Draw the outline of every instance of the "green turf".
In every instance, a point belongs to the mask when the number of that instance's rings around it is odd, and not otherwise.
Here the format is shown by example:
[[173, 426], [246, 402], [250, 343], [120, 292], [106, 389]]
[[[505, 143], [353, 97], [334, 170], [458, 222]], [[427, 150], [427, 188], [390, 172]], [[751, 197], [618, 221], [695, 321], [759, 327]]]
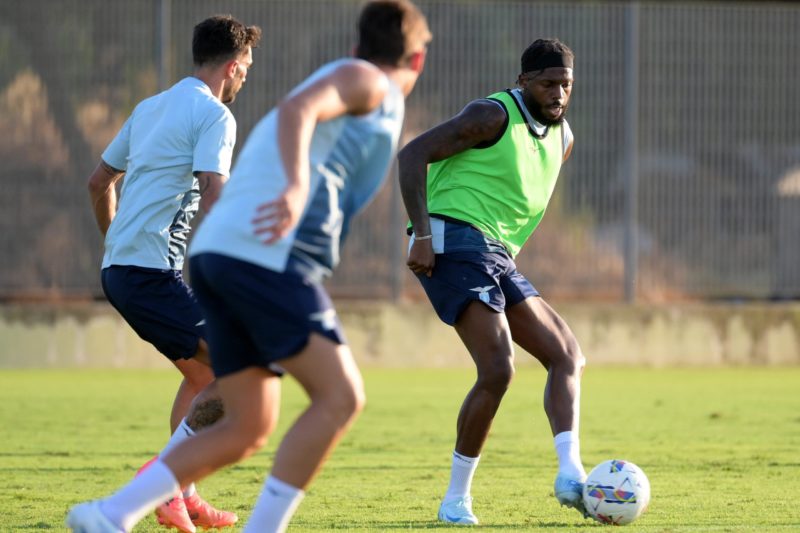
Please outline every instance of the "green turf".
[[[800, 368], [671, 370], [589, 368], [584, 381], [582, 428], [583, 459], [588, 467], [608, 458], [625, 458], [638, 464], [649, 475], [653, 495], [650, 509], [629, 531], [666, 532], [800, 531]], [[72, 503], [106, 494], [119, 486], [165, 442], [169, 405], [178, 379], [172, 371], [1, 371], [0, 376], [0, 505], [4, 512], [0, 531], [63, 530], [63, 517]], [[310, 491], [292, 523], [291, 531], [453, 529], [435, 522], [436, 508], [447, 483], [457, 408], [473, 377], [469, 370], [366, 370], [368, 406]], [[604, 527], [558, 506], [551, 494], [556, 461], [541, 404], [544, 372], [528, 366], [519, 371], [497, 417], [474, 483], [475, 510], [482, 522], [481, 531], [600, 531]], [[209, 500], [246, 518], [267, 471], [278, 439], [274, 438], [259, 455], [201, 482], [201, 491]], [[279, 436], [306, 402], [296, 386], [287, 379]], [[136, 528], [136, 532], [161, 531], [150, 516]]]

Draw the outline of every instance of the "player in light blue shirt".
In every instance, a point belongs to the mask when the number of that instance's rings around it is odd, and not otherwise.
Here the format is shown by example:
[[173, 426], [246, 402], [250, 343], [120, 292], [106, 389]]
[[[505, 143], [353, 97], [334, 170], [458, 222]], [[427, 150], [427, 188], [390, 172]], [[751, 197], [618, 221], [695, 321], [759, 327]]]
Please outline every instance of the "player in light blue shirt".
[[[236, 122], [229, 109], [202, 79], [191, 76], [183, 79], [168, 90], [145, 100], [137, 106], [120, 131], [102, 154], [102, 159], [107, 165], [125, 172], [118, 208], [105, 234], [105, 251], [102, 267], [130, 265], [163, 270], [182, 270], [190, 221], [198, 210], [200, 199], [200, 180], [207, 184], [206, 191], [217, 190], [225, 177], [229, 176], [236, 135]], [[206, 194], [203, 198], [208, 202], [211, 198]]]
[[[210, 209], [229, 174], [236, 135], [236, 122], [228, 107], [244, 84], [252, 59], [252, 49], [260, 40], [260, 28], [245, 25], [228, 15], [210, 17], [195, 26], [192, 47], [195, 71], [165, 91], [140, 102], [103, 153], [100, 163], [89, 179], [89, 189], [96, 220], [105, 238], [105, 252], [102, 265], [102, 287], [109, 301], [137, 333], [170, 359], [183, 375], [171, 412], [172, 442], [181, 439], [203, 426], [196, 420], [183, 420], [193, 398], [208, 410], [219, 403], [204, 399], [214, 396], [213, 389], [204, 397], [201, 392], [213, 382], [201, 311], [192, 291], [183, 281], [181, 273], [191, 221], [199, 208]], [[237, 515], [216, 510], [201, 499], [191, 484], [156, 510], [161, 524], [192, 532], [196, 526], [214, 527], [234, 524]], [[114, 185], [124, 176], [119, 199]]]
[[[236, 179], [227, 184], [220, 201], [193, 239], [191, 255], [212, 252], [243, 260], [277, 272], [293, 272], [319, 281], [330, 275], [339, 261], [340, 244], [346, 237], [349, 221], [374, 195], [383, 183], [388, 165], [397, 145], [404, 115], [404, 95], [401, 87], [385, 76], [376, 80], [385, 94], [382, 101], [371, 111], [359, 114], [346, 113], [318, 123], [308, 141], [307, 190], [302, 208], [303, 216], [296, 225], [265, 245], [262, 232], [254, 232], [251, 218], [243, 217], [242, 213], [262, 214], [277, 206], [262, 207], [266, 200], [278, 199], [291, 182], [283, 165], [272, 165], [265, 180], [264, 161], [281, 161], [279, 109], [274, 109], [257, 124], [241, 151], [234, 171]], [[363, 59], [347, 58], [329, 63], [316, 71], [288, 95], [287, 101], [314, 88], [317, 83], [343, 72], [374, 71], [375, 67]]]
[[[75, 507], [67, 524], [105, 524], [103, 531], [132, 527], [155, 503], [176, 489], [254, 453], [274, 430], [278, 417], [281, 384], [275, 365], [295, 378], [309, 395], [310, 404], [286, 434], [275, 456], [273, 469], [243, 531], [247, 533], [284, 532], [307, 487], [364, 405], [362, 378], [344, 338], [335, 310], [320, 280], [334, 268], [352, 216], [372, 198], [384, 180], [398, 142], [403, 116], [403, 103], [422, 71], [430, 33], [424, 15], [408, 0], [373, 0], [365, 5], [359, 19], [359, 39], [355, 57], [326, 64], [290, 93], [252, 132], [215, 207], [198, 230], [191, 245], [190, 264], [193, 285], [206, 317], [212, 362], [225, 411], [224, 419], [178, 445], [125, 487], [107, 499]], [[126, 507], [120, 519], [104, 513], [106, 507]], [[142, 495], [138, 505], [124, 504], [130, 494]]]

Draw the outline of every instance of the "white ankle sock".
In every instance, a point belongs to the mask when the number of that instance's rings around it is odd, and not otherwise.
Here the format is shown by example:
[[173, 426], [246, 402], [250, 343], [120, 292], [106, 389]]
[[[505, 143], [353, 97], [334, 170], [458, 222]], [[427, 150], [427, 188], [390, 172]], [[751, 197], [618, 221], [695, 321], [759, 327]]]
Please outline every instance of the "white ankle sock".
[[184, 498], [189, 498], [197, 492], [196, 487], [194, 483], [190, 483], [186, 488], [182, 489], [182, 494]]
[[[185, 417], [176, 429], [168, 442], [158, 456], [163, 457], [183, 441], [195, 435], [195, 432], [187, 425]], [[194, 494], [196, 492], [195, 485], [192, 483], [183, 490], [183, 496], [187, 498]]]
[[576, 431], [566, 431], [558, 434], [554, 437], [554, 443], [559, 463], [559, 473], [563, 474], [569, 477], [583, 480], [587, 476], [580, 458], [580, 450], [578, 434]]
[[162, 461], [157, 460], [125, 486], [109, 497], [100, 502], [100, 508], [104, 515], [115, 524], [126, 531], [131, 531], [136, 523], [162, 503], [170, 498], [179, 488], [178, 482], [168, 467]]
[[272, 476], [269, 476], [253, 510], [252, 514], [242, 533], [280, 533], [285, 531], [293, 515], [300, 504], [305, 494], [303, 490], [292, 486]]
[[471, 485], [473, 477], [479, 462], [480, 456], [472, 458], [464, 456], [454, 451], [452, 461], [450, 483], [443, 500], [448, 501], [457, 498], [461, 498], [470, 496]]

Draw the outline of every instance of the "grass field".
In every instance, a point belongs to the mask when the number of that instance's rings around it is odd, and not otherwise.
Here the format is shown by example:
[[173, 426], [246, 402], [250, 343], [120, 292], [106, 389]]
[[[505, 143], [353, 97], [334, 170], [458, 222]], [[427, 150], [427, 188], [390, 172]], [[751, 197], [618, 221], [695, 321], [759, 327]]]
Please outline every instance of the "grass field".
[[[800, 531], [800, 368], [763, 369], [650, 370], [622, 368], [589, 368], [584, 381], [581, 446], [587, 467], [614, 456], [634, 461], [650, 476], [653, 497], [649, 511], [627, 530], [651, 532], [748, 531]], [[178, 374], [167, 371], [0, 371], [0, 508], [5, 509], [0, 531], [62, 530], [66, 510], [77, 501], [102, 496], [118, 487], [165, 442], [168, 411]], [[457, 408], [473, 377], [469, 370], [371, 370], [365, 371], [368, 407], [311, 489], [290, 527], [290, 531], [376, 531], [453, 529], [435, 522], [436, 506], [447, 484]], [[481, 531], [599, 531], [606, 526], [580, 519], [576, 513], [558, 506], [551, 494], [556, 462], [541, 399], [544, 371], [529, 367], [521, 368], [498, 414], [472, 490]], [[278, 439], [306, 401], [295, 385], [287, 379], [280, 430], [262, 453], [200, 483], [201, 492], [214, 504], [237, 511], [244, 521], [260, 488]], [[150, 516], [137, 527], [136, 532], [162, 531]]]

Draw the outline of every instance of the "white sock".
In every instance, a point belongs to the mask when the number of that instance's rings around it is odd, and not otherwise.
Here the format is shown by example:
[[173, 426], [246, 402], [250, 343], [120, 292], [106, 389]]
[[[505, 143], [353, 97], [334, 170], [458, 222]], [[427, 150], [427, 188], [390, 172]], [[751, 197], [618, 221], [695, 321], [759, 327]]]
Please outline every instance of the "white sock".
[[470, 496], [471, 485], [474, 474], [479, 462], [480, 456], [472, 458], [464, 456], [454, 451], [452, 461], [450, 483], [444, 498], [444, 502], [457, 498], [462, 498]]
[[580, 458], [580, 451], [579, 440], [577, 431], [566, 431], [557, 434], [554, 438], [554, 443], [559, 463], [559, 473], [563, 474], [569, 477], [581, 480], [585, 480], [586, 474]]
[[163, 457], [175, 448], [180, 443], [194, 435], [196, 433], [187, 425], [185, 417], [176, 429], [168, 442], [158, 456]]
[[250, 518], [242, 533], [280, 533], [285, 531], [293, 515], [300, 504], [305, 494], [303, 490], [292, 486], [272, 476], [269, 476], [257, 501]]
[[[162, 451], [160, 452], [159, 457], [163, 457], [183, 441], [195, 435], [195, 432], [187, 425], [185, 417], [179, 425]], [[193, 495], [196, 491], [194, 482], [183, 489], [183, 496], [187, 498]]]
[[176, 478], [167, 466], [162, 461], [157, 460], [125, 486], [109, 497], [100, 502], [101, 511], [111, 521], [125, 531], [131, 531], [136, 524], [159, 505], [170, 498], [179, 488]]

